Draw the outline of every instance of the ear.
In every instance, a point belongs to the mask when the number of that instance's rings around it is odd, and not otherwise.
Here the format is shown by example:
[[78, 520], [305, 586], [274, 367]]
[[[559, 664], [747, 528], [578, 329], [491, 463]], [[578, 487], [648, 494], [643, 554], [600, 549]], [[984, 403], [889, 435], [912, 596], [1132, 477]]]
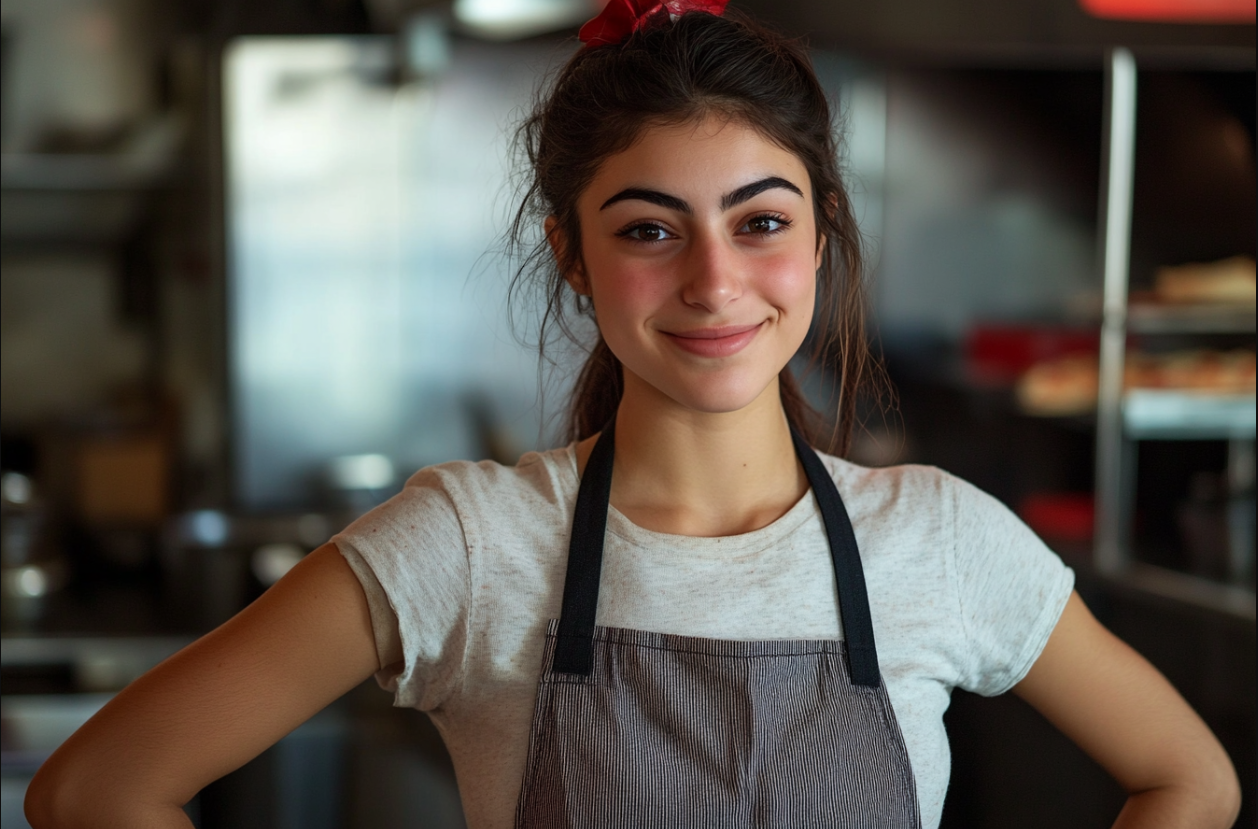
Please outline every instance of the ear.
[[[546, 218], [544, 224], [544, 232], [547, 241], [557, 262], [562, 263], [565, 259], [568, 243], [567, 237], [560, 226], [555, 216], [551, 215]], [[577, 269], [564, 274], [565, 280], [577, 294], [588, 297], [590, 293], [585, 275], [578, 265]]]
[[[815, 255], [815, 270], [820, 270], [822, 263], [828, 239], [826, 235], [822, 232], [820, 227], [817, 228], [817, 243]], [[831, 195], [826, 201], [826, 207], [832, 215], [838, 208], [838, 199], [837, 195]]]

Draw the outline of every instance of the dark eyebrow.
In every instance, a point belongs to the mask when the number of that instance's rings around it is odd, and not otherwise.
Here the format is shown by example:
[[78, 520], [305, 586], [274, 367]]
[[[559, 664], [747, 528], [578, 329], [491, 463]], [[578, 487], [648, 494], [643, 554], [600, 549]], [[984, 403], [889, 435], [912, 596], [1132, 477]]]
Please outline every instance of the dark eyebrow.
[[604, 209], [618, 202], [628, 200], [641, 200], [671, 210], [689, 215], [693, 213], [691, 206], [682, 199], [654, 190], [639, 188], [628, 188], [617, 193], [604, 202], [600, 209]]
[[[641, 200], [671, 210], [689, 215], [693, 213], [692, 207], [684, 200], [659, 191], [642, 188], [628, 188], [615, 194], [602, 204], [600, 211], [618, 202], [628, 200]], [[785, 189], [803, 198], [803, 193], [796, 185], [780, 177], [772, 176], [747, 184], [722, 197], [720, 208], [724, 211], [745, 202], [770, 189]]]
[[743, 186], [724, 196], [721, 201], [721, 210], [725, 211], [751, 199], [767, 190], [776, 189], [784, 189], [794, 193], [802, 198], [804, 194], [796, 185], [780, 177], [773, 176], [756, 181]]

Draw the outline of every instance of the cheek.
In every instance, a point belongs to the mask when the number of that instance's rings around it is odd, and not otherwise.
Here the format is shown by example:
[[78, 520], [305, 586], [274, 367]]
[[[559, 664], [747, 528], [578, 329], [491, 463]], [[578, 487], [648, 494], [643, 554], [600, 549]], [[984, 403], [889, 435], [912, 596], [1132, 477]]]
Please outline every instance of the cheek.
[[608, 325], [619, 327], [635, 326], [666, 302], [671, 292], [669, 281], [658, 266], [651, 266], [641, 263], [596, 263], [589, 266], [591, 288], [596, 312], [601, 326]]
[[781, 253], [764, 259], [756, 264], [762, 292], [766, 300], [788, 316], [803, 316], [810, 321], [815, 301], [816, 274], [811, 253], [793, 251]]

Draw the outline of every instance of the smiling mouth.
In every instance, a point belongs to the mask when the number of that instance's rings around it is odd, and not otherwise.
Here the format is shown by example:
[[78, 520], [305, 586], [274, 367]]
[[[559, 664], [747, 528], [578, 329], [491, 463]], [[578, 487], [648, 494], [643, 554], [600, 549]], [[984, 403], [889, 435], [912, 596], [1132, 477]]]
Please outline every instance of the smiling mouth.
[[747, 346], [756, 336], [764, 323], [713, 327], [680, 332], [664, 332], [665, 336], [678, 347], [690, 353], [706, 357], [726, 357], [737, 353]]

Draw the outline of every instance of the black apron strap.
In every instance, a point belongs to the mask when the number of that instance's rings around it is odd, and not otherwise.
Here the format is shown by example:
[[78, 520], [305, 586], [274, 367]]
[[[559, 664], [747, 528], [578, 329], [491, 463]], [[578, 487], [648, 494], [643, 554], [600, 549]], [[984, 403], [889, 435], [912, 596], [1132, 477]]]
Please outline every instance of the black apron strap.
[[836, 578], [840, 615], [843, 625], [851, 680], [855, 685], [879, 687], [880, 679], [871, 615], [863, 569], [852, 524], [833, 479], [816, 453], [792, 427], [792, 438], [795, 448], [820, 508], [827, 535]]
[[555, 654], [551, 669], [555, 672], [588, 675], [592, 669], [593, 639], [597, 607], [614, 456], [615, 417], [613, 416], [594, 445], [581, 478], [572, 527], [562, 609], [558, 627]]
[[[582, 475], [575, 510], [557, 639], [552, 672], [588, 675], [592, 669], [594, 633], [614, 455], [614, 417], [597, 440]], [[820, 508], [832, 556], [851, 680], [856, 685], [878, 687], [880, 678], [867, 593], [861, 562], [851, 523], [836, 486], [816, 452], [792, 428], [792, 440]]]

